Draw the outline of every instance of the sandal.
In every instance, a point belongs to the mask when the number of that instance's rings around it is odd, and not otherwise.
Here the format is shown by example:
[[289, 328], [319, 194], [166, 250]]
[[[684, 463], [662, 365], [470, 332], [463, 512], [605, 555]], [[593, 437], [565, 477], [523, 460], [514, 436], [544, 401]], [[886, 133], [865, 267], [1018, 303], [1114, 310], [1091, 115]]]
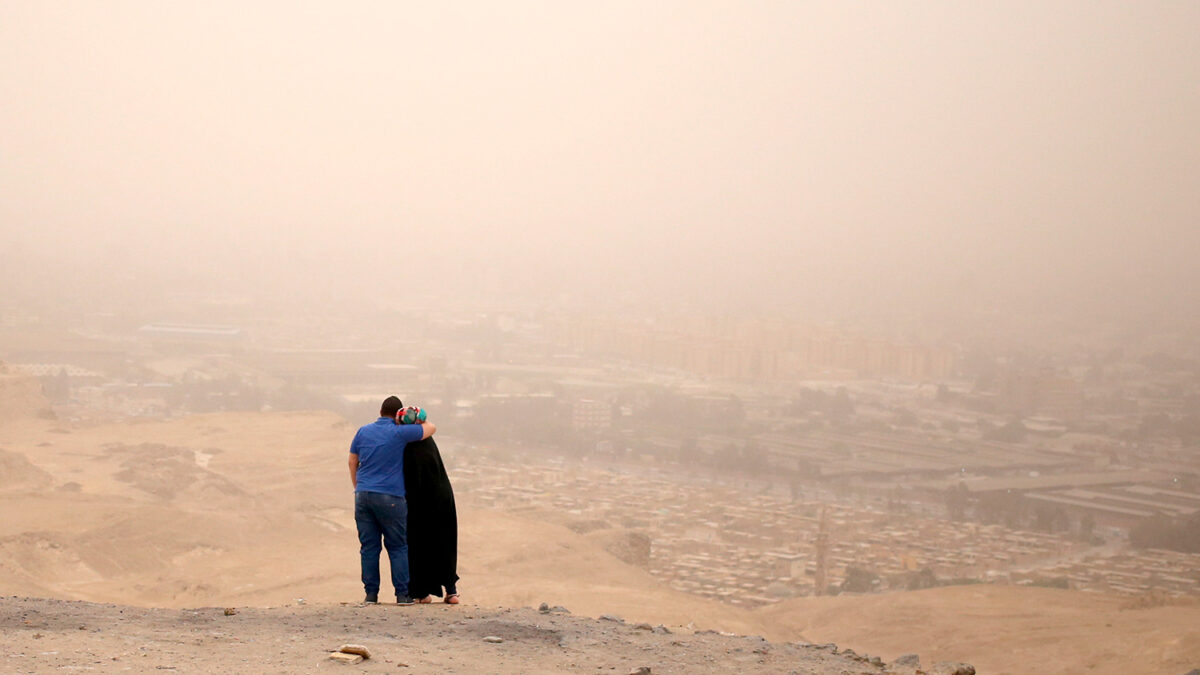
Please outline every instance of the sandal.
[[444, 603], [449, 604], [460, 604], [459, 595], [456, 593], [452, 594], [448, 594], [444, 600]]

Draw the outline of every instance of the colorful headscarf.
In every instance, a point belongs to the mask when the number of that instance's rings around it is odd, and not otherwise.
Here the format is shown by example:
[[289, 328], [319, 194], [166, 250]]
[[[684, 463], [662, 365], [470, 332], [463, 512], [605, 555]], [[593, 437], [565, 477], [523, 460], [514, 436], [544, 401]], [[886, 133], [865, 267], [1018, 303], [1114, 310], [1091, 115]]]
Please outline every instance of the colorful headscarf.
[[425, 410], [416, 406], [407, 406], [402, 412], [399, 422], [401, 424], [419, 424], [426, 421], [427, 415]]

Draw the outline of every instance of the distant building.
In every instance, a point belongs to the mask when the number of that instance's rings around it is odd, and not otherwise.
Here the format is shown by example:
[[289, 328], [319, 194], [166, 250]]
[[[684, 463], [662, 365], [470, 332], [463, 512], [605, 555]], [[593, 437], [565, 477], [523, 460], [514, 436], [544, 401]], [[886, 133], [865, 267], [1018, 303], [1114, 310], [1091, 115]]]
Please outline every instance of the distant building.
[[297, 386], [345, 387], [352, 391], [380, 392], [401, 388], [410, 392], [422, 373], [416, 365], [389, 361], [396, 356], [380, 350], [360, 349], [275, 349], [255, 353], [249, 358], [252, 364], [266, 373]]
[[1076, 420], [1082, 418], [1084, 398], [1081, 385], [1073, 378], [1047, 370], [1034, 373], [1019, 371], [1010, 373], [1001, 380], [999, 402], [1003, 411], [1025, 416], [1040, 415], [1061, 420]]
[[138, 335], [152, 345], [156, 351], [169, 354], [223, 353], [240, 349], [244, 342], [245, 333], [237, 327], [164, 323], [142, 325], [138, 330]]
[[953, 374], [956, 368], [956, 352], [949, 347], [900, 343], [843, 333], [833, 329], [819, 328], [784, 320], [741, 320], [692, 317], [663, 318], [650, 322], [605, 319], [590, 316], [561, 318], [549, 327], [554, 338], [583, 352], [602, 355], [729, 380], [756, 381], [784, 380], [820, 371], [840, 370], [865, 376], [884, 376], [918, 380], [942, 379]]
[[103, 374], [77, 365], [66, 363], [14, 363], [11, 367], [12, 372], [20, 373], [40, 378], [64, 375], [76, 380], [90, 382], [103, 380]]
[[606, 402], [592, 399], [578, 399], [573, 403], [571, 423], [574, 430], [583, 431], [599, 431], [611, 428], [613, 419], [612, 405]]
[[494, 437], [525, 438], [543, 438], [547, 427], [559, 422], [565, 427], [566, 423], [565, 411], [561, 410], [557, 397], [549, 393], [538, 393], [534, 394], [490, 394], [479, 397], [476, 403], [472, 426], [479, 430], [485, 430]]
[[153, 337], [210, 340], [235, 340], [243, 338], [243, 331], [239, 328], [233, 327], [161, 323], [163, 324], [149, 324], [141, 326], [138, 332], [143, 335]]

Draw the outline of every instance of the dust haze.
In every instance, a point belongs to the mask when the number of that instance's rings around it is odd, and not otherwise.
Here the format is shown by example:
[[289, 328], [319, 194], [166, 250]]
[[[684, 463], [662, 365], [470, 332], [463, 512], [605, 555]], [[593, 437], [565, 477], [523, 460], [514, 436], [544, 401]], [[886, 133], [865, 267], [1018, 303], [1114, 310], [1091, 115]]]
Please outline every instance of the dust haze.
[[444, 7], [392, 2], [0, 3], [0, 509], [0, 593], [164, 607], [340, 602], [356, 595], [357, 556], [344, 450], [389, 393], [429, 410], [460, 506], [460, 568], [466, 602], [507, 608], [561, 603], [576, 613], [850, 646], [873, 654], [970, 661], [987, 672], [1184, 672], [1200, 663], [1200, 316], [1200, 4], [1187, 2], [604, 2], [473, 2]]
[[1154, 317], [1195, 305], [1200, 129], [1198, 9], [1188, 3], [920, 4], [895, 6], [792, 3], [610, 3], [585, 8], [564, 3], [468, 4], [445, 10], [391, 4], [275, 3], [186, 5], [122, 2], [102, 5], [5, 3], [0, 30], [0, 85], [8, 102], [0, 112], [4, 284], [26, 300], [86, 299], [88, 303], [135, 308], [148, 292], [215, 292], [280, 301], [343, 304], [405, 286], [433, 305], [674, 307], [847, 316], [887, 308], [929, 312], [948, 307]]

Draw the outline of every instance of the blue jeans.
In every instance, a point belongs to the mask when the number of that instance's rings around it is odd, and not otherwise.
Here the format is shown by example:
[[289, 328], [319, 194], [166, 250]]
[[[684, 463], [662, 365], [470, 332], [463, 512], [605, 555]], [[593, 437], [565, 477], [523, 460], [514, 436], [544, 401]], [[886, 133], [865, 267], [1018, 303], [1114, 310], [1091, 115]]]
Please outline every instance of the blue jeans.
[[406, 535], [407, 505], [405, 498], [373, 492], [355, 492], [355, 517], [360, 545], [362, 583], [367, 594], [377, 594], [381, 584], [379, 564], [382, 536], [383, 548], [387, 549], [390, 563], [391, 579], [397, 596], [408, 596], [409, 573], [408, 550]]

